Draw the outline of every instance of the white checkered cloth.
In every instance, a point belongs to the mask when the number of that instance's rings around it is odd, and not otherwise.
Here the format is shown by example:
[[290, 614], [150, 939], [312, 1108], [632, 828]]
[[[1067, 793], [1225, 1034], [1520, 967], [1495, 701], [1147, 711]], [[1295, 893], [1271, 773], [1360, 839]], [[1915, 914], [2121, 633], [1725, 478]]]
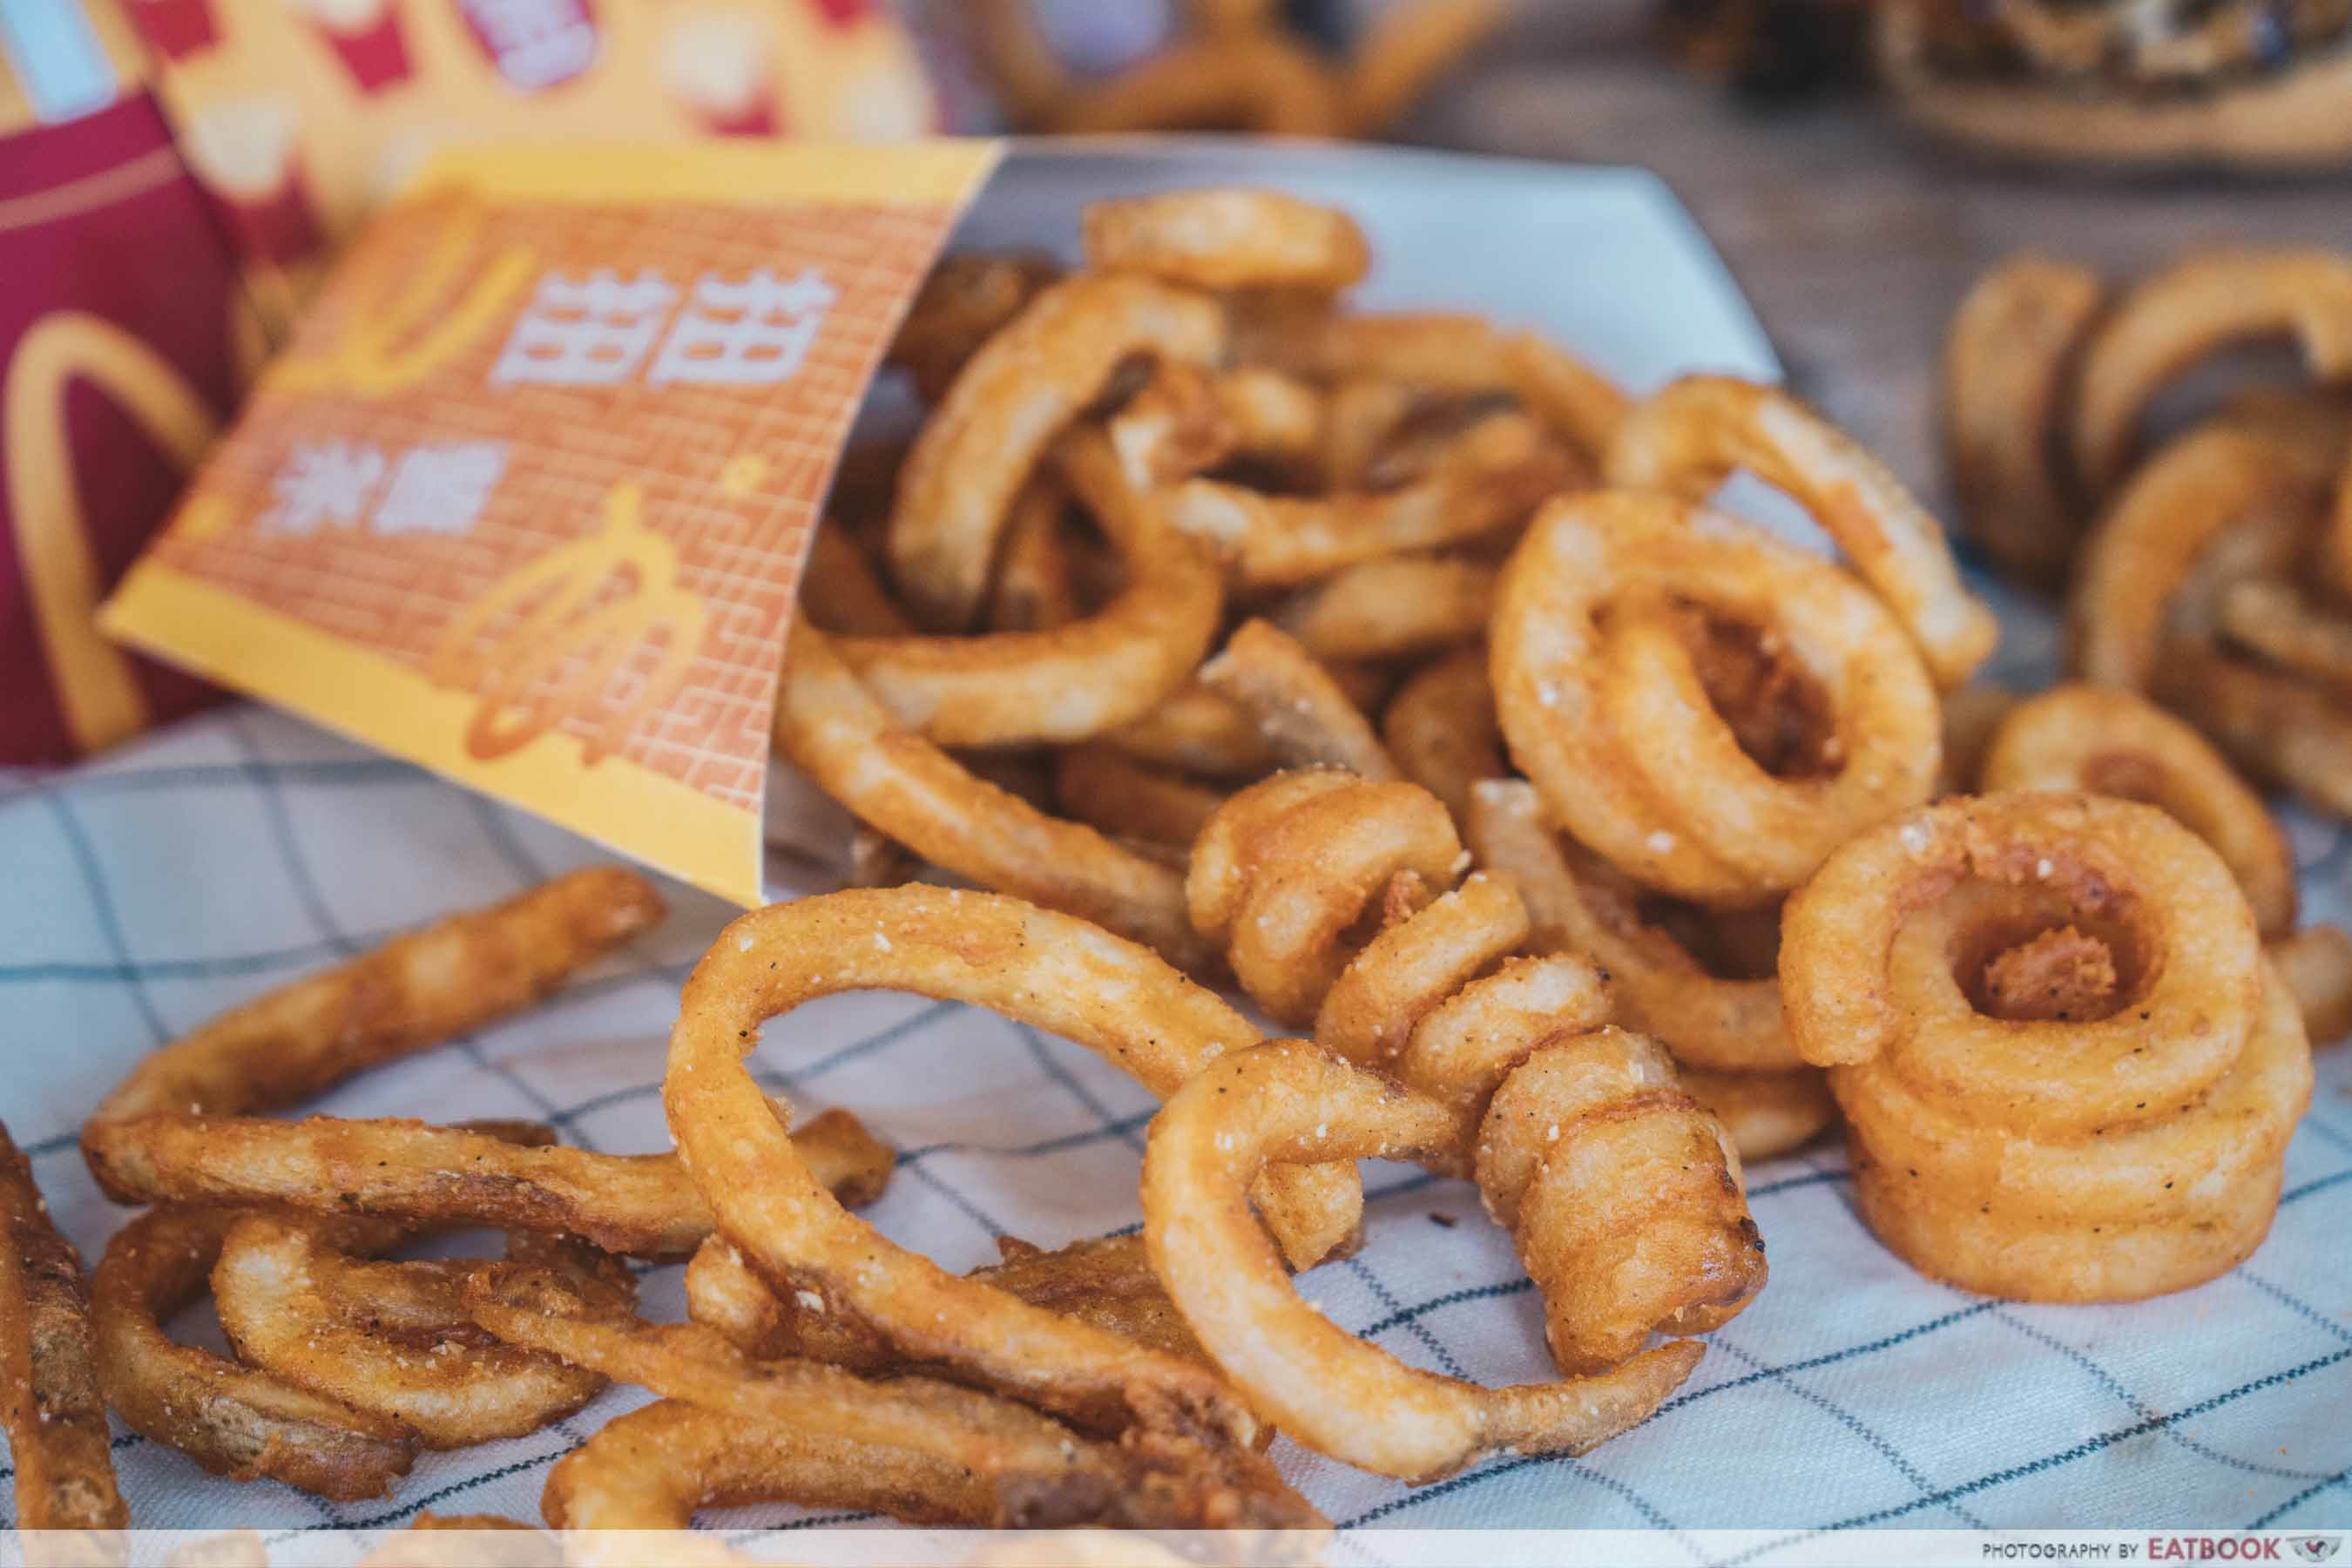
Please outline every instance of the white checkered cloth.
[[[1858, 1222], [1835, 1142], [1750, 1170], [1750, 1203], [1770, 1247], [1772, 1282], [1653, 1422], [1581, 1459], [1506, 1458], [1415, 1490], [1279, 1446], [1281, 1467], [1312, 1501], [1347, 1526], [1696, 1529], [1784, 1526], [1792, 1539], [1848, 1526], [2341, 1526], [2352, 1510], [2352, 1050], [2323, 1055], [2315, 1106], [2293, 1143], [2275, 1229], [2251, 1263], [2205, 1288], [2135, 1307], [2040, 1308], [1985, 1300], [1926, 1281], [1878, 1246]], [[7, 1018], [0, 1106], [68, 1231], [93, 1259], [122, 1215], [96, 1193], [73, 1142], [79, 1119], [139, 1056], [231, 1004], [452, 909], [488, 903], [598, 854], [572, 836], [273, 713], [247, 707], [201, 719], [51, 782], [0, 795], [0, 1002]], [[772, 1026], [755, 1063], [802, 1112], [848, 1106], [902, 1152], [895, 1183], [869, 1216], [888, 1234], [958, 1270], [994, 1259], [999, 1233], [1052, 1245], [1137, 1226], [1136, 1169], [1152, 1098], [1085, 1050], [973, 1009], [877, 994], [824, 1000]], [[578, 1144], [617, 1152], [667, 1147], [656, 1090], [678, 984], [729, 910], [677, 888], [667, 926], [538, 1009], [478, 1037], [354, 1080], [322, 1104], [331, 1113], [543, 1117]], [[1413, 1363], [1490, 1383], [1549, 1377], [1535, 1297], [1468, 1185], [1372, 1165], [1368, 1246], [1301, 1282], [1335, 1320]], [[643, 1393], [616, 1387], [574, 1417], [530, 1437], [425, 1458], [388, 1500], [331, 1505], [274, 1483], [234, 1485], [126, 1432], [116, 1453], [136, 1521], [152, 1529], [398, 1523], [424, 1508], [534, 1517], [548, 1466]], [[2315, 917], [2342, 917], [2352, 885], [2352, 834], [2301, 816], [2293, 819]], [[2048, 630], [2016, 617], [2009, 678], [2047, 658]], [[677, 1269], [644, 1280], [649, 1315], [682, 1315]]]

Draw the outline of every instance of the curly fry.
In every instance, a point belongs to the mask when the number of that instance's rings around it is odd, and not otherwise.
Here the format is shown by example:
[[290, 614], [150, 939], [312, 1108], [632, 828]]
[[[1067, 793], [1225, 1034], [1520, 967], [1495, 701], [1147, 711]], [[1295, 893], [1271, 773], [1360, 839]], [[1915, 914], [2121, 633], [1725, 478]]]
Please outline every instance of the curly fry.
[[1784, 391], [1727, 377], [1695, 375], [1677, 381], [1636, 407], [1612, 441], [1605, 468], [1611, 484], [1664, 490], [1696, 502], [1709, 496], [1735, 469], [1744, 468], [1799, 499], [1909, 629], [1942, 689], [1957, 688], [1991, 653], [2000, 631], [1991, 611], [1964, 590], [1940, 527], [1890, 472], [1848, 437]]
[[988, 571], [1012, 501], [1054, 439], [1094, 400], [1120, 363], [1139, 353], [1205, 364], [1222, 353], [1225, 329], [1219, 307], [1206, 298], [1133, 276], [1090, 276], [1067, 279], [1045, 289], [977, 351], [919, 436], [902, 470], [886, 542], [896, 582], [921, 613], [940, 628], [960, 629], [971, 623], [986, 590]]
[[26, 1159], [0, 1124], [0, 1425], [6, 1432], [15, 1475], [16, 1528], [27, 1531], [118, 1530], [129, 1524], [129, 1512], [116, 1485], [87, 1289], [80, 1256], [56, 1228]]
[[2084, 527], [2086, 509], [2063, 442], [2074, 369], [2107, 298], [2105, 281], [2092, 269], [2027, 254], [2010, 259], [1980, 279], [1955, 312], [1947, 334], [1941, 380], [1942, 436], [1963, 526], [2008, 573], [2051, 589], [2062, 585]]
[[2326, 252], [2217, 251], [2192, 256], [2144, 280], [2121, 300], [2084, 353], [2072, 437], [2074, 458], [2084, 478], [2099, 491], [2118, 484], [2131, 464], [2140, 417], [2160, 390], [2198, 361], [2227, 344], [2284, 333], [2296, 337], [2314, 378], [2326, 383], [2352, 379], [2352, 260]]

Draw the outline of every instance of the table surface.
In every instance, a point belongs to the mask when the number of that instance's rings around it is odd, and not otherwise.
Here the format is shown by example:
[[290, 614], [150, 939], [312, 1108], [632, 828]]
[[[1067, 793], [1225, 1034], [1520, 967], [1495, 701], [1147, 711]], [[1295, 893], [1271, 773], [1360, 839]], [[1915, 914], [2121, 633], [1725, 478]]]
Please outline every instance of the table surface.
[[2125, 180], [1990, 168], [1928, 142], [1864, 94], [1787, 110], [1757, 110], [1665, 63], [1645, 39], [1646, 0], [1528, 0], [1516, 23], [1405, 127], [1407, 140], [1461, 150], [1649, 166], [1671, 184], [1711, 236], [1749, 296], [1798, 387], [1915, 484], [1935, 494], [1942, 478], [1933, 442], [1934, 373], [1943, 325], [1971, 280], [2000, 258], [2026, 247], [2082, 260], [2120, 278], [2135, 276], [2190, 247], [2226, 243], [2352, 246], [2352, 173], [2295, 181], [2235, 182], [2207, 177]]

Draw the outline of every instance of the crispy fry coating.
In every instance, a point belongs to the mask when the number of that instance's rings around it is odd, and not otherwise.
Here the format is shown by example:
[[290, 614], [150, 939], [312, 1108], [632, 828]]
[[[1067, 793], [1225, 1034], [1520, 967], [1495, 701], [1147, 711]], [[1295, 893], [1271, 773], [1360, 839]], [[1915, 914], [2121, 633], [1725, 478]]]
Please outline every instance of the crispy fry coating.
[[[746, 915], [724, 931], [688, 983], [665, 1082], [665, 1104], [682, 1154], [729, 1237], [764, 1276], [816, 1290], [829, 1310], [870, 1322], [912, 1359], [946, 1363], [966, 1376], [1097, 1426], [1134, 1423], [1248, 1437], [1255, 1422], [1223, 1385], [1189, 1363], [946, 1272], [887, 1241], [829, 1201], [774, 1130], [772, 1112], [740, 1065], [761, 1023], [819, 994], [878, 986], [973, 1002], [1090, 1047], [1164, 1096], [1220, 1055], [1258, 1037], [1246, 1021], [1143, 949], [1082, 922], [998, 896], [909, 889], [838, 893]], [[1303, 1268], [1354, 1233], [1358, 1191], [1352, 1171], [1337, 1167], [1277, 1172], [1256, 1195], [1271, 1225]]]
[[723, 1415], [753, 1430], [772, 1429], [912, 1457], [966, 1477], [971, 1509], [946, 1516], [964, 1522], [1015, 1526], [1099, 1522], [1152, 1528], [1310, 1527], [1323, 1521], [1255, 1453], [1137, 1429], [1111, 1442], [1094, 1441], [1034, 1409], [979, 1391], [914, 1375], [870, 1383], [842, 1368], [811, 1361], [753, 1362], [718, 1333], [697, 1325], [656, 1325], [598, 1311], [542, 1274], [492, 1267], [474, 1275], [466, 1298], [478, 1322], [503, 1339], [652, 1387], [656, 1392]]
[[1705, 500], [1735, 469], [1745, 468], [1800, 500], [1916, 639], [1941, 689], [1957, 688], [1990, 655], [2000, 630], [1991, 610], [1967, 594], [1938, 524], [1876, 459], [1811, 409], [1779, 389], [1717, 376], [1690, 376], [1675, 383], [1635, 408], [1611, 443], [1605, 473], [1612, 485], [1667, 490], [1696, 503]]
[[1267, 621], [1254, 618], [1236, 630], [1219, 654], [1199, 668], [1201, 684], [1231, 700], [1250, 717], [1271, 752], [1287, 766], [1336, 766], [1376, 781], [1400, 777], [1370, 722], [1328, 671], [1294, 638]]
[[25, 1531], [119, 1530], [129, 1523], [129, 1511], [117, 1488], [100, 1383], [90, 1304], [79, 1255], [56, 1228], [26, 1160], [0, 1124], [0, 1428], [5, 1428], [15, 1476], [15, 1527]]
[[1057, 469], [1126, 559], [1125, 587], [1096, 614], [1042, 630], [961, 637], [835, 637], [833, 649], [898, 721], [942, 746], [988, 746], [1078, 741], [1142, 715], [1183, 682], [1210, 647], [1223, 605], [1220, 574], [1198, 542], [1170, 527], [1146, 494], [1129, 484], [1107, 437], [1097, 428], [1072, 430], [1057, 447]]
[[[712, 1231], [712, 1216], [673, 1154], [609, 1155], [562, 1146], [524, 1147], [480, 1131], [396, 1119], [351, 1120], [314, 1117], [290, 1122], [248, 1118], [159, 1117], [129, 1125], [137, 1135], [113, 1142], [110, 1172], [132, 1201], [287, 1208], [323, 1215], [357, 1215], [410, 1223], [467, 1225], [581, 1237], [605, 1249], [656, 1258], [687, 1256]], [[877, 1197], [891, 1163], [888, 1152], [847, 1112], [829, 1110], [795, 1135], [794, 1149], [815, 1180], [854, 1205]]]
[[1651, 1332], [1715, 1328], [1745, 1307], [1765, 1280], [1761, 1242], [1746, 1209], [1737, 1154], [1716, 1121], [1676, 1087], [1671, 1062], [1657, 1042], [1607, 1027], [1611, 1005], [1603, 973], [1580, 953], [1517, 957], [1530, 934], [1530, 914], [1511, 882], [1481, 873], [1453, 886], [1466, 860], [1443, 804], [1416, 786], [1324, 771], [1279, 774], [1225, 803], [1196, 843], [1188, 889], [1202, 933], [1229, 945], [1237, 975], [1261, 1006], [1288, 1023], [1311, 1019], [1318, 1046], [1383, 1073], [1452, 1111], [1465, 1132], [1450, 1154], [1424, 1149], [1412, 1155], [1440, 1170], [1475, 1173], [1491, 1215], [1508, 1228], [1545, 1301], [1548, 1340], [1565, 1372], [1602, 1372], [1635, 1354]]
[[775, 720], [777, 742], [782, 752], [872, 826], [930, 861], [982, 883], [1089, 920], [1153, 947], [1181, 967], [1198, 970], [1208, 957], [1182, 917], [1180, 875], [1162, 864], [1117, 845], [1084, 825], [1052, 818], [977, 776], [921, 736], [897, 723], [816, 630], [797, 622], [791, 632], [786, 668]]
[[1489, 1390], [1412, 1368], [1347, 1333], [1299, 1298], [1268, 1242], [1249, 1221], [1238, 1196], [1270, 1162], [1324, 1156], [1453, 1159], [1468, 1133], [1455, 1110], [1300, 1041], [1276, 1041], [1220, 1059], [1177, 1093], [1156, 1121], [1144, 1164], [1145, 1233], [1154, 1266], [1213, 1358], [1286, 1434], [1320, 1451], [1376, 1472], [1418, 1482], [1449, 1474], [1490, 1451], [1582, 1452], [1645, 1418], [1689, 1373], [1702, 1350], [1686, 1339], [1651, 1349], [1603, 1376]]
[[420, 1445], [416, 1433], [402, 1422], [358, 1411], [262, 1372], [169, 1340], [161, 1324], [204, 1291], [226, 1236], [240, 1217], [232, 1211], [161, 1207], [134, 1219], [110, 1240], [91, 1285], [106, 1403], [134, 1430], [185, 1454], [207, 1470], [240, 1480], [271, 1478], [322, 1497], [347, 1500], [386, 1495], [394, 1479], [407, 1472]]
[[[1854, 832], [1927, 799], [1937, 773], [1941, 734], [1934, 689], [1926, 667], [1897, 623], [1853, 576], [1738, 523], [1664, 495], [1607, 490], [1560, 500], [1546, 509], [1504, 569], [1491, 635], [1491, 666], [1499, 718], [1514, 760], [1530, 775], [1565, 829], [1642, 884], [1717, 908], [1757, 907], [1794, 887]], [[1706, 687], [1707, 669], [1679, 611], [1685, 605], [1742, 629], [1772, 660], [1790, 659], [1828, 717], [1817, 768], [1785, 775], [1751, 755]]]
[[2263, 802], [2193, 729], [2126, 689], [2068, 683], [2036, 695], [2015, 706], [2000, 723], [1982, 764], [1979, 786], [1987, 793], [2025, 789], [2087, 792], [2144, 802], [2163, 809], [2211, 846], [2229, 867], [2266, 938], [2293, 928], [2298, 903], [2294, 865], [2285, 837]]
[[[449, 1448], [530, 1433], [578, 1409], [603, 1389], [605, 1380], [542, 1355], [478, 1342], [458, 1291], [468, 1260], [394, 1263], [364, 1260], [373, 1227], [258, 1213], [246, 1215], [228, 1232], [211, 1277], [221, 1324], [242, 1361], [302, 1388], [414, 1428], [427, 1448]], [[635, 1300], [634, 1280], [617, 1261], [572, 1239], [518, 1234], [507, 1237], [508, 1261], [554, 1271], [573, 1289], [625, 1306]]]
[[1963, 527], [2012, 577], [2052, 590], [2063, 585], [2087, 519], [2088, 505], [2073, 470], [2064, 437], [2075, 366], [2107, 299], [2105, 281], [2089, 268], [2032, 254], [2010, 258], [1980, 279], [1957, 310], [1948, 331], [1941, 374], [1942, 438]]
[[1217, 305], [1203, 297], [1133, 276], [1090, 276], [1067, 279], [1045, 289], [976, 352], [918, 438], [901, 473], [886, 542], [898, 586], [929, 622], [944, 630], [967, 627], [979, 611], [1000, 535], [1015, 496], [1052, 441], [1092, 403], [1121, 363], [1139, 353], [1193, 363], [1213, 363], [1223, 347], [1224, 323]]
[[1788, 906], [1780, 968], [1790, 1032], [1806, 1059], [1825, 1065], [1850, 1127], [1862, 1212], [1881, 1237], [1923, 1270], [1969, 1289], [2042, 1300], [2130, 1300], [2185, 1288], [2234, 1264], [2259, 1244], [2275, 1204], [2284, 1144], [2310, 1094], [2309, 1051], [2294, 994], [2262, 956], [2252, 914], [2220, 856], [2162, 811], [2130, 801], [2057, 793], [2015, 792], [1943, 802], [1874, 830], [1839, 852]]

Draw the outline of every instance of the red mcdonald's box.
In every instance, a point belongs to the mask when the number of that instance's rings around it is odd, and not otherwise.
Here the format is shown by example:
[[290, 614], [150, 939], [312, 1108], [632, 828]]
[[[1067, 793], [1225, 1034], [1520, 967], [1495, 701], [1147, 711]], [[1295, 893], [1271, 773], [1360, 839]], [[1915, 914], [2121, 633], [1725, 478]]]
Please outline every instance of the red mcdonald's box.
[[258, 361], [260, 338], [226, 235], [179, 153], [117, 16], [55, 0], [0, 13], [0, 763], [58, 762], [100, 747], [205, 700], [209, 687], [105, 641], [92, 623], [95, 608], [138, 552], [235, 405], [240, 365]]

